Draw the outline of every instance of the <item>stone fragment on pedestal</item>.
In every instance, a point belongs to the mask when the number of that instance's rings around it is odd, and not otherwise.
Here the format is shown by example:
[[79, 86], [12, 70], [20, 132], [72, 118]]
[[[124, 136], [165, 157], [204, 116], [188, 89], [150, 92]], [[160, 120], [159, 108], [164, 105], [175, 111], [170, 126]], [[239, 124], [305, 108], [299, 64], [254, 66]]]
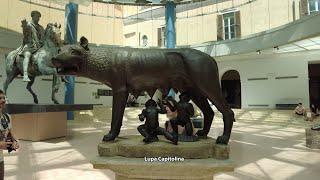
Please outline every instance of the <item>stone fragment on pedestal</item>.
[[306, 135], [306, 146], [313, 149], [320, 149], [320, 131], [318, 130], [312, 130], [311, 128], [307, 128], [305, 129]]
[[117, 180], [127, 179], [125, 180], [160, 179], [191, 179], [212, 180], [215, 173], [234, 171], [234, 164], [228, 159], [230, 150], [228, 145], [219, 145], [215, 144], [215, 139], [212, 138], [200, 139], [194, 142], [179, 142], [178, 145], [174, 145], [163, 137], [159, 136], [159, 141], [154, 143], [146, 144], [142, 141], [143, 137], [135, 135], [118, 137], [114, 142], [103, 142], [98, 145], [98, 149], [99, 155], [96, 159], [92, 160], [93, 167], [97, 169], [109, 169], [115, 172]]

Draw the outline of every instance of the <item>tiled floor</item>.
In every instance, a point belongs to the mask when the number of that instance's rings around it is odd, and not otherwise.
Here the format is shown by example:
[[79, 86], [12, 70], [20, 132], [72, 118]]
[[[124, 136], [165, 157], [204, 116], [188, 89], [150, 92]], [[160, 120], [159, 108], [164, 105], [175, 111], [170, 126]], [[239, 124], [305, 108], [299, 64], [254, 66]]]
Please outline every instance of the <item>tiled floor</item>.
[[[312, 123], [304, 121], [302, 118], [292, 115], [291, 111], [259, 110], [235, 110], [237, 122], [235, 123], [230, 143], [231, 149], [231, 158], [236, 164], [235, 172], [215, 175], [215, 179], [219, 180], [230, 179], [287, 179], [308, 180], [319, 179], [320, 175], [320, 150], [312, 150], [305, 147], [305, 127], [309, 127], [315, 123], [319, 123], [319, 119]], [[50, 180], [75, 179], [92, 179], [96, 180], [103, 179], [114, 179], [114, 173], [108, 170], [93, 170], [90, 160], [97, 155], [97, 145], [106, 131], [110, 126], [110, 108], [103, 108], [99, 107], [92, 111], [82, 111], [76, 115], [76, 120], [68, 122], [68, 137], [56, 139], [40, 142], [20, 141], [21, 149], [17, 152], [9, 154], [5, 153], [5, 179], [11, 180], [16, 179], [20, 180], [39, 179]], [[141, 110], [136, 108], [128, 108], [125, 113], [123, 126], [121, 134], [138, 134], [136, 128], [140, 123], [137, 117]], [[222, 132], [222, 125], [221, 114], [217, 113], [209, 136], [215, 137]], [[165, 116], [161, 116], [161, 122], [165, 122]]]

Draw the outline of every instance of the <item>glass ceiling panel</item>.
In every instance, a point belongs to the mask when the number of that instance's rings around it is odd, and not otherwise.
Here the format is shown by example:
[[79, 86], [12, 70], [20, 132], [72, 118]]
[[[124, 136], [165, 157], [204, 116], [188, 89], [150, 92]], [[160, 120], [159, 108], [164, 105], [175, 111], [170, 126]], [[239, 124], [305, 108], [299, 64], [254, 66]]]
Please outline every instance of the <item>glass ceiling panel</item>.
[[[45, 0], [43, 1], [48, 1], [54, 3], [61, 4], [65, 4], [71, 2], [83, 5], [88, 5], [92, 2], [103, 2], [113, 4], [133, 5], [135, 5], [137, 6], [150, 4], [155, 5], [164, 5], [166, 2], [171, 1], [175, 2], [177, 4], [182, 4], [195, 2], [206, 1], [204, 0]], [[228, 1], [226, 0], [217, 0], [220, 1]]]

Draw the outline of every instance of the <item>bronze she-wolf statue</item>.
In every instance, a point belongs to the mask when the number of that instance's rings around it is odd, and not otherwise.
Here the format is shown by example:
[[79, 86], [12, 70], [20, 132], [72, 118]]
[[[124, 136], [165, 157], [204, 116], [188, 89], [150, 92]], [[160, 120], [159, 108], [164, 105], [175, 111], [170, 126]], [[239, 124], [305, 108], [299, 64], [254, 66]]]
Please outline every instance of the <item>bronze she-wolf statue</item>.
[[103, 137], [103, 141], [109, 141], [113, 140], [119, 135], [122, 124], [122, 120], [128, 94], [131, 93], [137, 96], [140, 92], [145, 91], [152, 97], [157, 89], [161, 89], [163, 96], [167, 94], [169, 89], [171, 88], [184, 93], [188, 93], [195, 104], [200, 108], [204, 115], [204, 125], [203, 129], [197, 132], [197, 136], [207, 136], [211, 126], [214, 115], [214, 113], [209, 104], [207, 99], [209, 99], [223, 115], [224, 129], [223, 135], [218, 137], [216, 143], [221, 144], [228, 144], [234, 120], [234, 113], [227, 104], [222, 94], [219, 81], [218, 67], [214, 59], [208, 55], [197, 50], [187, 48], [181, 49], [142, 49], [122, 47], [88, 47], [88, 40], [83, 37], [80, 40], [80, 44], [64, 46], [59, 54], [52, 59], [54, 66], [58, 68], [58, 74], [65, 75], [76, 75], [86, 77], [104, 83], [113, 89], [113, 100], [111, 130]]

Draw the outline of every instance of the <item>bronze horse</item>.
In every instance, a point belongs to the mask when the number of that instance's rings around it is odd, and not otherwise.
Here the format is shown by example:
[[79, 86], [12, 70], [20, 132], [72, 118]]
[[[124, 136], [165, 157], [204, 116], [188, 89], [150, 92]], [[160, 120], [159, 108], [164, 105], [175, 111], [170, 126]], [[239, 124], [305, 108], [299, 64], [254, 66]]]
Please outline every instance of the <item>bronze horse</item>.
[[[34, 103], [38, 104], [38, 97], [31, 88], [35, 80], [35, 76], [48, 75], [53, 75], [52, 90], [52, 101], [56, 104], [58, 104], [55, 95], [58, 92], [61, 81], [57, 73], [56, 68], [53, 67], [51, 60], [54, 55], [58, 54], [59, 49], [62, 45], [60, 26], [56, 24], [49, 23], [46, 28], [45, 31], [44, 45], [33, 54], [31, 62], [28, 69], [29, 76], [31, 81], [27, 83], [26, 89], [33, 95]], [[6, 93], [9, 85], [13, 80], [16, 77], [23, 74], [23, 57], [19, 54], [23, 47], [21, 46], [15, 50], [11, 51], [5, 58], [6, 64], [6, 72], [7, 76], [6, 80], [3, 85], [5, 93]]]

